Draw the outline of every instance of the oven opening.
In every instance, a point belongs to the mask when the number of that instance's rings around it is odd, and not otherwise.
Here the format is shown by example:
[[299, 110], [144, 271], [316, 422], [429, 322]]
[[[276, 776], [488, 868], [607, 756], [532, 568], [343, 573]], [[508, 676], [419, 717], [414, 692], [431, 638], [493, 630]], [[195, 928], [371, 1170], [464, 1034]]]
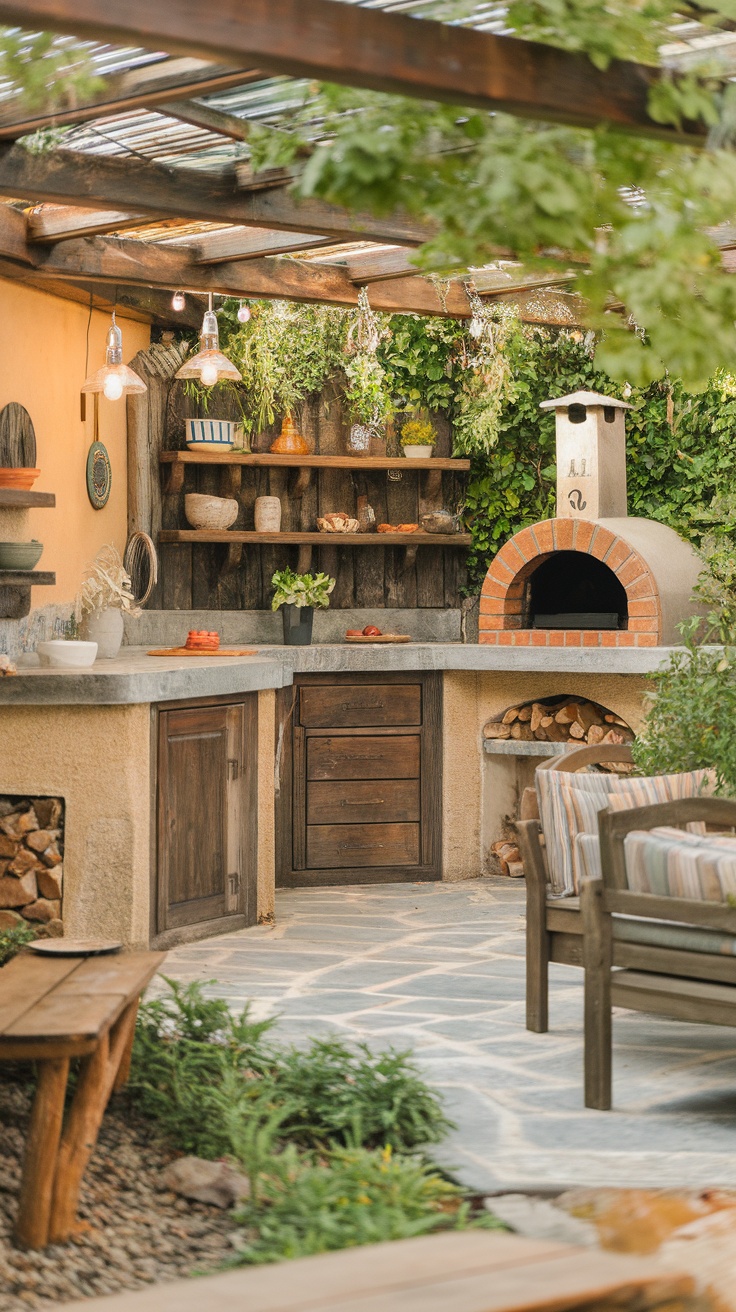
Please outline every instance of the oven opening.
[[585, 553], [561, 550], [539, 565], [530, 578], [528, 586], [529, 627], [540, 629], [623, 629], [627, 627], [628, 614], [626, 592], [613, 571], [599, 560]]

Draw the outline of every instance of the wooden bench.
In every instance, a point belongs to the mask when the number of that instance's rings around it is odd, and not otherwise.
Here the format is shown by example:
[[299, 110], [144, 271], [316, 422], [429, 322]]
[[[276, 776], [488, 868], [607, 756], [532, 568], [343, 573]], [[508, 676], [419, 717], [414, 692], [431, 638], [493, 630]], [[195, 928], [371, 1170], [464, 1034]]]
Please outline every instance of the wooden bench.
[[[585, 980], [585, 1105], [603, 1111], [611, 1108], [612, 1058], [612, 1006], [618, 1006], [691, 1022], [736, 1025], [736, 957], [719, 950], [697, 951], [662, 945], [662, 930], [669, 924], [717, 931], [736, 938], [736, 909], [724, 903], [631, 891], [628, 884], [624, 843], [627, 833], [663, 826], [682, 826], [696, 820], [721, 829], [736, 827], [736, 801], [709, 797], [696, 797], [620, 811], [600, 811], [599, 822], [602, 877], [584, 879], [581, 894]], [[626, 926], [621, 917], [638, 917], [638, 943], [617, 941]]]
[[557, 1312], [575, 1308], [613, 1312], [624, 1307], [640, 1312], [695, 1312], [692, 1276], [665, 1271], [654, 1261], [505, 1234], [474, 1231], [442, 1234], [357, 1248], [262, 1267], [246, 1268], [206, 1277], [163, 1283], [151, 1288], [65, 1305], [64, 1312], [200, 1312], [206, 1308], [224, 1312], [373, 1312], [540, 1312]]
[[[538, 817], [517, 822], [517, 829], [526, 882], [526, 1029], [543, 1034], [548, 1031], [548, 979], [550, 962], [583, 967], [582, 939], [583, 929], [578, 897], [552, 899], [549, 895], [549, 877], [545, 850], [541, 840], [541, 824]], [[551, 758], [538, 768], [572, 772], [601, 764], [630, 764], [632, 760], [631, 748], [626, 745], [607, 744], [571, 750], [568, 754]]]
[[[113, 1089], [121, 1086], [128, 1076], [139, 997], [165, 958], [166, 953], [134, 952], [97, 957], [42, 957], [26, 951], [0, 970], [0, 1061], [36, 1061], [38, 1068], [37, 1086], [28, 1130], [15, 1235], [19, 1244], [30, 1249], [67, 1240], [74, 1229], [80, 1185], [87, 1164], [95, 1146], [104, 1111]], [[75, 1092], [64, 1124], [64, 1105], [71, 1058], [82, 1058]]]

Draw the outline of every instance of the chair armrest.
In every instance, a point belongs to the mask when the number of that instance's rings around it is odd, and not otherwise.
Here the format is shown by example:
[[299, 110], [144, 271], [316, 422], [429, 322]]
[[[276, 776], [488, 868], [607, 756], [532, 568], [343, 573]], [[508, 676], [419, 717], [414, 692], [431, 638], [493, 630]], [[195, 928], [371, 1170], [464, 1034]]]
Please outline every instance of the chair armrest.
[[516, 827], [523, 866], [528, 888], [534, 887], [538, 890], [542, 890], [546, 899], [546, 894], [548, 879], [544, 852], [540, 841], [541, 827], [539, 820], [532, 819], [516, 822]]

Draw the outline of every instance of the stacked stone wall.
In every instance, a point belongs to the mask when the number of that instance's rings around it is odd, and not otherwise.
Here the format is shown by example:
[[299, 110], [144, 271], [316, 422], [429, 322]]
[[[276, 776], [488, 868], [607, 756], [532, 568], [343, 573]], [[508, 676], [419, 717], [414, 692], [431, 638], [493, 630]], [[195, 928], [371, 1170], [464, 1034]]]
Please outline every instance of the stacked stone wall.
[[60, 797], [20, 797], [0, 795], [0, 929], [8, 929], [26, 922], [47, 936], [61, 936], [63, 932], [62, 906], [63, 896], [63, 845], [64, 803]]

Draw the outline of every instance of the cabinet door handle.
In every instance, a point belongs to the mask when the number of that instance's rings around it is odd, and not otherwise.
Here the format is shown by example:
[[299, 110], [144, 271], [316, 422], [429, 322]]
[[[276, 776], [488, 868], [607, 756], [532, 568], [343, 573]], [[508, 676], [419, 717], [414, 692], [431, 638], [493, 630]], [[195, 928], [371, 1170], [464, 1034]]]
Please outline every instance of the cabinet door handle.
[[385, 704], [373, 701], [371, 702], [346, 702], [342, 703], [342, 708], [344, 711], [353, 710], [361, 710], [384, 709]]
[[341, 799], [340, 803], [341, 807], [354, 806], [361, 807], [367, 805], [371, 805], [380, 806], [385, 804], [385, 799], [368, 799], [361, 801], [351, 801], [347, 799]]
[[365, 844], [343, 843], [338, 845], [338, 851], [345, 852], [362, 850], [371, 851], [382, 850], [384, 846], [383, 844]]

